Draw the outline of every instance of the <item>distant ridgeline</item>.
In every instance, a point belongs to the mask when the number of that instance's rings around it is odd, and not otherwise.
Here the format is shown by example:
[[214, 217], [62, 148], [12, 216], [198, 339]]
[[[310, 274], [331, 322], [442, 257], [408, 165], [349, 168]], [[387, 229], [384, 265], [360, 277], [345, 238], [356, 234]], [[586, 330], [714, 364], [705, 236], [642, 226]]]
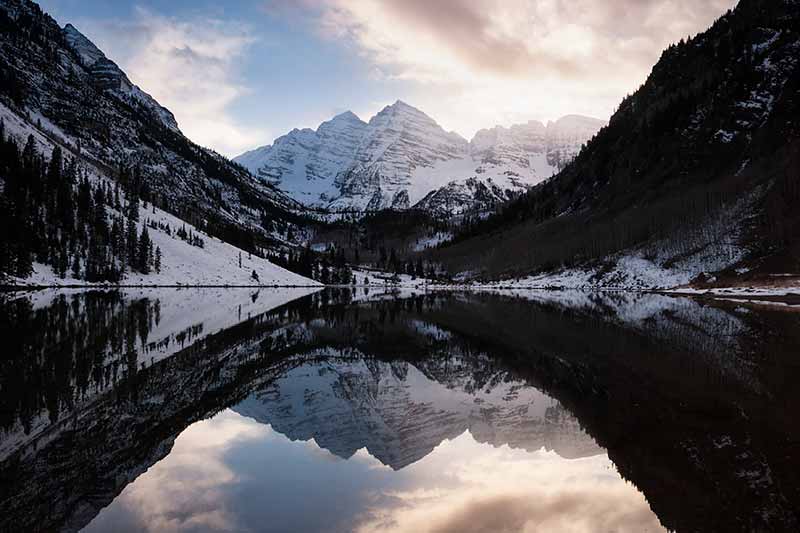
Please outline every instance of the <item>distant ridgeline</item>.
[[666, 49], [645, 83], [635, 93], [625, 98], [609, 122], [566, 169], [485, 219], [467, 221], [455, 240], [459, 243], [438, 252], [435, 256], [455, 271], [477, 270], [488, 276], [529, 272], [601, 259], [620, 252], [633, 250], [666, 265], [681, 258], [698, 257], [696, 269], [704, 271], [702, 255], [712, 253], [721, 241], [743, 248], [745, 258], [772, 258], [776, 268], [798, 268], [800, 255], [800, 120], [800, 2], [789, 0], [741, 0], [736, 8], [718, 19], [708, 31]]

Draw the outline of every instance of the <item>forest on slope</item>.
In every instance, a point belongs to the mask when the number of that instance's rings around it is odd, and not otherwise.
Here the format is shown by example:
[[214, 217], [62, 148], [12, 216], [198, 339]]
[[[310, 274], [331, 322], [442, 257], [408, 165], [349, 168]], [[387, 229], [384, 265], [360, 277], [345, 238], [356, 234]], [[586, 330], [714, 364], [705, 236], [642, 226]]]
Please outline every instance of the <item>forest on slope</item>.
[[[468, 272], [475, 277], [502, 278], [559, 268], [590, 264], [622, 252], [638, 253], [667, 267], [673, 262], [706, 255], [723, 243], [739, 248], [740, 253], [728, 253], [722, 261], [710, 262], [715, 269], [748, 259], [766, 269], [797, 269], [800, 264], [800, 174], [800, 4], [792, 1], [742, 0], [735, 9], [722, 16], [708, 31], [667, 48], [645, 83], [633, 94], [625, 98], [609, 122], [566, 169], [484, 220], [467, 221], [452, 245], [440, 248], [432, 255], [452, 272]], [[708, 266], [698, 259], [698, 274]]]

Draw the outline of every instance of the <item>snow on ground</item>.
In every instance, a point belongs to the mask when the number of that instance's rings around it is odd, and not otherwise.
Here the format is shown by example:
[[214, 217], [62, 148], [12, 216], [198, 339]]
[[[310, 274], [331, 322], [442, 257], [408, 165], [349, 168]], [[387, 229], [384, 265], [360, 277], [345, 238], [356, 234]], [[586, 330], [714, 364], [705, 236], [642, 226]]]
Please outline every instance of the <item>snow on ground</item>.
[[631, 290], [664, 289], [686, 284], [698, 273], [692, 269], [667, 269], [643, 257], [636, 255], [624, 255], [617, 258], [610, 268], [604, 270], [598, 267], [565, 269], [560, 271], [536, 274], [522, 278], [492, 282], [476, 282], [475, 286], [491, 288], [509, 287], [527, 289], [557, 288], [576, 289], [627, 289]]
[[416, 252], [423, 251], [430, 248], [434, 248], [440, 244], [451, 240], [453, 236], [450, 232], [436, 232], [435, 234], [422, 237], [414, 244], [413, 249]]
[[681, 287], [667, 291], [674, 294], [693, 295], [728, 296], [737, 297], [763, 297], [786, 296], [796, 296], [800, 297], [800, 283], [795, 282], [787, 285], [765, 286], [746, 286], [724, 287], [701, 288]]
[[396, 275], [393, 273], [367, 267], [361, 266], [353, 269], [353, 275], [355, 279], [355, 285], [360, 286], [419, 288], [423, 288], [436, 286], [440, 286], [441, 283], [423, 278], [415, 277], [405, 274]]
[[[18, 142], [20, 149], [23, 148], [29, 135], [33, 135], [35, 141], [38, 149], [42, 153], [49, 159], [51, 156], [53, 148], [53, 144], [45, 135], [32, 125], [18, 115], [4, 104], [0, 101], [0, 119], [4, 121], [5, 133], [8, 136], [13, 136]], [[31, 120], [44, 119], [43, 126], [52, 124], [39, 113], [35, 113], [31, 115]], [[56, 130], [57, 133], [64, 134], [60, 130]], [[69, 138], [64, 135], [65, 139]]]
[[[172, 229], [173, 235], [171, 236], [162, 231], [150, 228], [149, 232], [154, 245], [160, 247], [163, 255], [161, 272], [145, 276], [138, 273], [128, 273], [124, 283], [134, 285], [194, 285], [249, 286], [258, 285], [297, 286], [320, 286], [319, 283], [284, 269], [262, 258], [251, 256], [237, 248], [216, 238], [207, 236], [186, 224], [187, 229], [201, 236], [205, 243], [203, 248], [194, 247], [175, 237], [175, 231], [185, 223], [180, 219], [157, 209], [155, 215], [151, 211], [143, 211], [139, 218], [145, 218], [168, 224]], [[254, 270], [258, 277], [258, 281], [251, 276]], [[241, 268], [238, 264], [241, 256]]]
[[[150, 207], [146, 210], [140, 209], [140, 221], [137, 225], [139, 234], [146, 219], [170, 225], [172, 236], [158, 229], [147, 228], [154, 247], [160, 247], [162, 254], [161, 272], [146, 275], [136, 272], [127, 272], [121, 285], [128, 286], [252, 286], [313, 287], [321, 285], [317, 282], [284, 269], [264, 259], [254, 256], [216, 238], [208, 236], [180, 219], [159, 209]], [[33, 275], [26, 279], [15, 279], [14, 284], [21, 286], [59, 286], [92, 285], [85, 281], [73, 278], [69, 272], [65, 279], [60, 279], [50, 266], [35, 263]], [[193, 246], [177, 237], [174, 233], [183, 226], [189, 231], [201, 237], [205, 243], [203, 248]], [[257, 280], [252, 277], [253, 270], [258, 275]], [[238, 262], [241, 255], [241, 268]]]

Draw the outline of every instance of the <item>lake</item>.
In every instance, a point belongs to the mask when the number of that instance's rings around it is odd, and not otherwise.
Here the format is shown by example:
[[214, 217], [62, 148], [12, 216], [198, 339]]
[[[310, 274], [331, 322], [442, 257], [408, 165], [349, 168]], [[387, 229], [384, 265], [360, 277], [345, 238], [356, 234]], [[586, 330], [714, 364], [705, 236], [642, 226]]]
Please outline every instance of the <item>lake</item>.
[[800, 524], [800, 315], [796, 308], [652, 294], [530, 291], [477, 293], [449, 292], [380, 294], [359, 289], [146, 289], [12, 293], [0, 297], [0, 335], [3, 345], [0, 373], [0, 531], [449, 532], [542, 531], [797, 531]]

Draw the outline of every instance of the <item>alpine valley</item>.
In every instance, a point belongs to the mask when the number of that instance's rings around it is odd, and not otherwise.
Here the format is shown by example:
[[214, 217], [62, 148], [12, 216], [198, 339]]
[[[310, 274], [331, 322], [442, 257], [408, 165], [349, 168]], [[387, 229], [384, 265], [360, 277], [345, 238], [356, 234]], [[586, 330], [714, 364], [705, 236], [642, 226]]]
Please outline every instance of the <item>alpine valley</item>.
[[795, 1], [742, 0], [704, 32], [667, 47], [641, 87], [623, 100], [609, 122], [571, 114], [548, 124], [537, 122], [481, 130], [469, 141], [444, 129], [423, 112], [398, 99], [366, 122], [351, 112], [342, 113], [314, 129], [297, 129], [232, 161], [187, 139], [174, 115], [141, 88], [73, 25], [61, 26], [31, 0], [0, 0], [0, 270], [5, 285], [312, 285], [323, 284], [551, 286], [653, 289], [755, 290], [769, 293], [798, 291], [800, 263], [800, 145], [798, 124], [800, 93], [800, 4]]

